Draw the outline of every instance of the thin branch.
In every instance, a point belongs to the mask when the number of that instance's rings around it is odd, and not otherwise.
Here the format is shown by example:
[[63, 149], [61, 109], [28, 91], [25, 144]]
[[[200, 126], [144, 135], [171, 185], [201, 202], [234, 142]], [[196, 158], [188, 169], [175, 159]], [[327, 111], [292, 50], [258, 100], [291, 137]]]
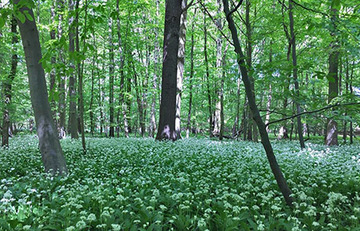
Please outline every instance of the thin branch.
[[232, 45], [233, 45], [233, 44], [230, 39], [226, 36], [222, 30], [217, 24], [215, 20], [211, 14], [209, 12], [205, 6], [202, 2], [203, 1], [199, 1], [199, 2], [202, 7], [204, 11], [211, 19], [217, 28], [225, 39]]
[[237, 11], [237, 10], [241, 5], [243, 2], [243, 0], [240, 0], [240, 1], [236, 7], [232, 10], [231, 10], [227, 16], [225, 17], [228, 17], [236, 11]]
[[311, 11], [311, 12], [320, 14], [324, 16], [329, 17], [329, 15], [320, 11], [309, 8], [302, 5], [298, 3], [293, 0], [292, 2], [296, 5], [306, 10]]
[[273, 121], [270, 122], [265, 125], [266, 127], [272, 124], [284, 121], [290, 119], [292, 119], [305, 114], [311, 114], [326, 110], [331, 108], [343, 106], [360, 105], [360, 103], [358, 102], [353, 102], [351, 103], [339, 104], [329, 105], [323, 108], [318, 109], [313, 111], [307, 111], [291, 116], [281, 119]]
[[188, 10], [188, 8], [192, 6], [194, 2], [194, 0], [193, 0], [188, 4], [187, 4], [185, 8], [182, 9], [181, 14], [186, 11]]

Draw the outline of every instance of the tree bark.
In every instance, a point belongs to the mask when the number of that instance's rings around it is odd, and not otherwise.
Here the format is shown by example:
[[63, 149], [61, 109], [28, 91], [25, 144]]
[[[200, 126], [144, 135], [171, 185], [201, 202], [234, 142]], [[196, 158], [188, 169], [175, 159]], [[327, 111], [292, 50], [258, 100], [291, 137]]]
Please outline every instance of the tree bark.
[[[119, 101], [121, 105], [122, 115], [123, 115], [124, 131], [125, 137], [129, 137], [129, 129], [127, 115], [127, 106], [124, 94], [125, 90], [125, 86], [124, 65], [124, 61], [125, 63], [124, 56], [124, 51], [122, 41], [120, 30], [121, 29], [120, 22], [119, 14], [117, 14], [117, 27], [118, 45], [120, 60], [120, 88]], [[119, 12], [119, 0], [117, 0], [116, 5], [117, 12]]]
[[[289, 0], [289, 10], [290, 30], [291, 41], [292, 53], [293, 73], [293, 77], [296, 95], [299, 99], [296, 99], [296, 108], [297, 114], [301, 114], [301, 110], [299, 102], [300, 92], [299, 88], [298, 75], [297, 61], [296, 48], [296, 43], [294, 29], [293, 5], [293, 1]], [[305, 145], [303, 137], [302, 128], [301, 118], [299, 115], [297, 118], [297, 128], [299, 139], [301, 149], [305, 148]]]
[[183, 83], [184, 70], [185, 56], [186, 31], [187, 9], [185, 9], [187, 6], [187, 0], [182, 0], [181, 3], [182, 13], [180, 19], [179, 41], [178, 53], [177, 64], [177, 84], [176, 105], [176, 110], [175, 127], [175, 131], [178, 139], [181, 138], [181, 102]]
[[11, 68], [10, 73], [6, 79], [4, 79], [3, 83], [4, 105], [3, 109], [2, 132], [2, 142], [1, 146], [6, 147], [10, 146], [9, 145], [9, 139], [10, 117], [10, 108], [12, 97], [12, 83], [16, 75], [17, 69], [18, 59], [16, 45], [18, 43], [17, 30], [17, 23], [15, 18], [13, 15], [11, 22], [12, 44], [12, 49]]
[[68, 5], [69, 3], [69, 14], [71, 15], [69, 18], [69, 56], [70, 68], [71, 72], [69, 78], [69, 105], [70, 103], [69, 110], [69, 118], [68, 129], [72, 139], [77, 139], [79, 138], [78, 133], [78, 125], [76, 107], [76, 98], [77, 100], [76, 93], [75, 84], [76, 80], [75, 75], [75, 61], [74, 57], [75, 43], [75, 38], [74, 40], [75, 34], [75, 26], [74, 17], [70, 14], [73, 14], [74, 8], [74, 0], [69, 0]]
[[113, 46], [112, 27], [112, 19], [110, 16], [108, 26], [109, 24], [109, 118], [110, 125], [109, 128], [109, 137], [113, 137], [115, 136], [114, 123], [114, 77], [115, 79], [114, 68], [115, 65], [114, 60], [114, 50]]
[[[34, 20], [31, 21], [26, 18], [24, 23], [22, 23], [18, 20], [19, 27], [25, 54], [26, 63], [30, 89], [31, 100], [36, 122], [37, 132], [39, 139], [39, 146], [45, 171], [54, 174], [66, 174], [67, 172], [66, 162], [63, 154], [52, 117], [47, 90], [44, 70], [40, 61], [42, 57], [38, 31]], [[20, 12], [26, 11], [34, 18], [33, 10], [25, 6], [20, 8]], [[20, 0], [14, 0], [14, 4], [18, 4]]]
[[195, 23], [196, 9], [195, 9], [192, 23], [191, 38], [191, 44], [190, 63], [190, 67], [189, 86], [189, 103], [187, 121], [186, 134], [186, 138], [190, 138], [189, 137], [191, 126], [191, 115], [192, 109], [193, 91], [193, 85], [194, 67], [194, 27]]
[[180, 18], [182, 13], [181, 6], [181, 0], [166, 0], [165, 25], [164, 32], [163, 55], [162, 82], [160, 113], [158, 132], [156, 138], [158, 140], [168, 139], [175, 140], [178, 138], [175, 131], [176, 98], [177, 78], [177, 58], [179, 43]]
[[[332, 28], [330, 31], [333, 40], [330, 45], [329, 66], [329, 76], [328, 103], [330, 104], [332, 100], [338, 96], [338, 88], [339, 84], [338, 77], [339, 55], [340, 55], [339, 48], [339, 42], [336, 35], [337, 31], [337, 25], [339, 18], [339, 13], [337, 8], [332, 6], [330, 10], [331, 10], [331, 20]], [[337, 122], [333, 118], [328, 120], [325, 143], [327, 146], [338, 145], [338, 139]]]
[[204, 59], [206, 70], [206, 81], [208, 101], [209, 120], [209, 136], [212, 137], [213, 137], [214, 124], [213, 121], [212, 104], [210, 88], [210, 79], [209, 66], [207, 48], [207, 33], [206, 17], [204, 13]]
[[242, 79], [244, 83], [247, 97], [248, 97], [250, 109], [252, 110], [254, 118], [259, 130], [261, 138], [261, 141], [266, 152], [269, 163], [272, 171], [279, 187], [284, 197], [287, 204], [291, 206], [293, 202], [292, 193], [288, 186], [286, 181], [278, 164], [271, 145], [268, 135], [266, 131], [265, 125], [261, 118], [259, 111], [256, 104], [255, 99], [254, 92], [252, 91], [251, 82], [248, 75], [248, 70], [246, 67], [245, 60], [246, 58], [241, 48], [236, 29], [235, 24], [230, 13], [229, 7], [228, 0], [223, 0], [224, 6], [224, 10], [232, 36], [233, 41], [235, 50], [237, 54], [237, 61], [242, 75]]

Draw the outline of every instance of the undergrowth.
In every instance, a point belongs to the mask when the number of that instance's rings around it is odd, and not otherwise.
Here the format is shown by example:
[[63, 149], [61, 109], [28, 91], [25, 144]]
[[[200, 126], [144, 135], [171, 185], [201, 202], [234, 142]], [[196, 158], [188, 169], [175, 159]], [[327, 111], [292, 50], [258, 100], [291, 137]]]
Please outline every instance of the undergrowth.
[[117, 139], [91, 138], [87, 139], [88, 151], [86, 155], [82, 154], [80, 141], [66, 139], [61, 142], [67, 161], [70, 175], [60, 178], [44, 174], [36, 138], [29, 136], [11, 139], [10, 149], [0, 149], [0, 230], [360, 230], [360, 151], [358, 147], [348, 145], [331, 148], [316, 144], [307, 144], [306, 149], [300, 150], [296, 142], [273, 142], [274, 151], [296, 201], [293, 208], [286, 206], [272, 174], [261, 144], [234, 141], [228, 142], [221, 142], [202, 139], [186, 139], [175, 142], [156, 142], [151, 139]]

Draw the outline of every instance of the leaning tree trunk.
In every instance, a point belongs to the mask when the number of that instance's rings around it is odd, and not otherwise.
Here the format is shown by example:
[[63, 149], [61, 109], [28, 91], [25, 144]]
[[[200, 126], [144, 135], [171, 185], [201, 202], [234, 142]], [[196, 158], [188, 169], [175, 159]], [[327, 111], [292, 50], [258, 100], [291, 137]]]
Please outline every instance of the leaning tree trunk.
[[[66, 162], [59, 141], [53, 119], [48, 98], [44, 69], [43, 68], [40, 61], [42, 57], [38, 31], [34, 20], [30, 20], [26, 18], [23, 24], [19, 19], [18, 22], [19, 27], [24, 50], [28, 76], [30, 89], [31, 100], [36, 122], [37, 132], [39, 139], [39, 146], [45, 171], [54, 174], [66, 174], [67, 172]], [[20, 8], [21, 13], [27, 11], [33, 19], [34, 17], [33, 11], [27, 7]], [[20, 0], [14, 0], [14, 4], [18, 4]]]
[[18, 60], [16, 45], [18, 43], [17, 32], [17, 23], [15, 17], [13, 17], [11, 23], [12, 43], [13, 51], [12, 49], [11, 68], [10, 73], [7, 78], [3, 81], [4, 103], [3, 113], [2, 130], [2, 142], [1, 146], [6, 147], [10, 146], [9, 145], [9, 139], [10, 117], [10, 107], [12, 96], [12, 83], [16, 75]]
[[223, 0], [224, 6], [224, 10], [232, 36], [233, 42], [234, 47], [238, 57], [237, 60], [242, 75], [242, 79], [244, 83], [245, 87], [246, 94], [248, 99], [250, 108], [254, 116], [254, 119], [256, 123], [261, 137], [261, 141], [266, 152], [269, 163], [272, 171], [279, 187], [284, 197], [287, 204], [291, 206], [293, 202], [292, 193], [288, 186], [286, 181], [278, 164], [271, 145], [265, 125], [261, 118], [259, 111], [256, 104], [255, 99], [254, 92], [252, 91], [251, 82], [248, 75], [248, 71], [246, 67], [245, 61], [246, 58], [241, 48], [238, 36], [236, 27], [229, 10], [228, 0]]
[[182, 12], [181, 5], [181, 0], [166, 0], [165, 25], [164, 32], [163, 55], [162, 82], [161, 94], [160, 115], [158, 130], [156, 138], [157, 140], [170, 139], [175, 140], [178, 138], [175, 131], [176, 98], [177, 78], [177, 56], [179, 44], [180, 17]]

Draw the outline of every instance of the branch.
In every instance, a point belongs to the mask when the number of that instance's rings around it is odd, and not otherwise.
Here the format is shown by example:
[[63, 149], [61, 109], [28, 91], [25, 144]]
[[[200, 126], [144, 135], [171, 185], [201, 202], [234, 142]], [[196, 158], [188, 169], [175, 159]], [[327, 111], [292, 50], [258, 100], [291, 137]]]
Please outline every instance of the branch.
[[200, 5], [202, 6], [204, 11], [211, 19], [217, 28], [225, 39], [233, 46], [233, 44], [230, 39], [226, 36], [222, 30], [217, 24], [215, 21], [215, 20], [209, 12], [205, 6], [202, 2], [203, 1], [199, 1]]
[[225, 17], [228, 17], [236, 11], [237, 11], [237, 10], [241, 5], [243, 2], [243, 0], [240, 0], [240, 1], [236, 7], [232, 10], [231, 10], [227, 16]]
[[358, 102], [351, 102], [353, 103], [339, 104], [329, 105], [323, 108], [318, 109], [313, 111], [307, 111], [291, 116], [281, 119], [273, 121], [270, 122], [265, 125], [267, 127], [271, 124], [276, 123], [290, 119], [292, 119], [305, 114], [311, 114], [315, 113], [332, 108], [337, 107], [343, 106], [360, 105], [360, 103]]
[[306, 10], [311, 11], [311, 12], [320, 14], [324, 16], [329, 17], [329, 15], [320, 11], [309, 8], [302, 5], [298, 3], [293, 0], [292, 2], [296, 5]]
[[188, 10], [188, 8], [192, 6], [194, 2], [194, 0], [192, 0], [190, 3], [185, 6], [186, 7], [182, 9], [181, 14], [186, 11]]

